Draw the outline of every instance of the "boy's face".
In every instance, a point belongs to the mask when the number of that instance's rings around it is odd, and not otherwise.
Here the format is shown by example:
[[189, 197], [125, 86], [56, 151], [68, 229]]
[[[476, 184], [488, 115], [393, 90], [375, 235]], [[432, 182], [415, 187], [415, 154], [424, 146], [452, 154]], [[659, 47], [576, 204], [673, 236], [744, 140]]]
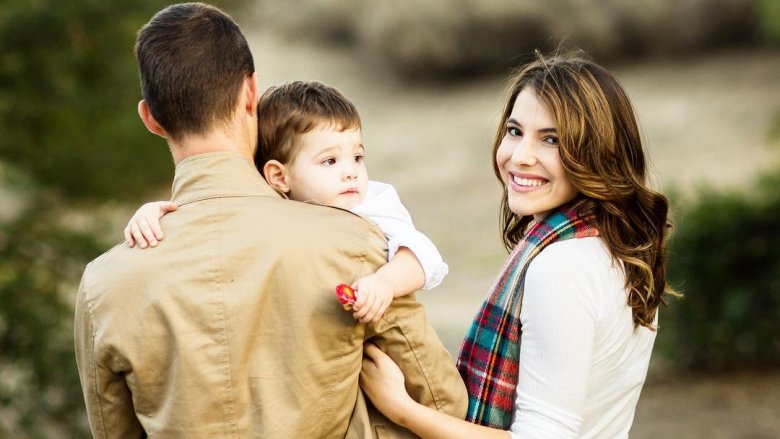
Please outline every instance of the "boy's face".
[[352, 210], [365, 196], [368, 184], [368, 178], [364, 160], [364, 150], [360, 129], [339, 131], [335, 125], [329, 124], [319, 126], [299, 137], [297, 152], [294, 159], [287, 167], [287, 182], [289, 189], [288, 197], [298, 201], [314, 201], [327, 205]]

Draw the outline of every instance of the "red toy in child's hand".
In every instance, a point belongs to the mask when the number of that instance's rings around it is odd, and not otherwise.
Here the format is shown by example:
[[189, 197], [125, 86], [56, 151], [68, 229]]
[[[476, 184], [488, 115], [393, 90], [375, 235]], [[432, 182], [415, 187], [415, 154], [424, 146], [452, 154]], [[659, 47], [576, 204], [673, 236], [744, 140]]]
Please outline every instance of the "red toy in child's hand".
[[344, 309], [348, 311], [352, 309], [352, 305], [354, 304], [357, 299], [356, 295], [356, 291], [348, 285], [344, 284], [339, 284], [336, 288], [336, 295], [338, 299], [341, 303]]

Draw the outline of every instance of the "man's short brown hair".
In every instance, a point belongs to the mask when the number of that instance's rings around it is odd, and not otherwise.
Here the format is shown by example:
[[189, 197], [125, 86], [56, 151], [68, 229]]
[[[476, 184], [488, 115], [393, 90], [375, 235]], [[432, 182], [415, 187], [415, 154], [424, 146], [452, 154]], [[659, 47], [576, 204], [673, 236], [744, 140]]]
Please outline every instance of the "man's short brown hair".
[[258, 105], [258, 125], [259, 135], [258, 146], [255, 156], [255, 165], [261, 173], [266, 162], [273, 159], [285, 164], [293, 160], [297, 152], [295, 147], [298, 137], [322, 124], [331, 124], [339, 130], [347, 130], [361, 127], [360, 117], [354, 105], [335, 88], [315, 81], [295, 81], [270, 88], [261, 96]]
[[169, 6], [156, 14], [138, 33], [135, 50], [141, 81], [143, 96], [153, 116], [173, 140], [180, 140], [184, 135], [205, 133], [221, 122], [227, 121], [234, 113], [243, 81], [254, 73], [254, 62], [246, 40], [239, 27], [227, 14], [215, 7], [200, 3], [183, 3]]

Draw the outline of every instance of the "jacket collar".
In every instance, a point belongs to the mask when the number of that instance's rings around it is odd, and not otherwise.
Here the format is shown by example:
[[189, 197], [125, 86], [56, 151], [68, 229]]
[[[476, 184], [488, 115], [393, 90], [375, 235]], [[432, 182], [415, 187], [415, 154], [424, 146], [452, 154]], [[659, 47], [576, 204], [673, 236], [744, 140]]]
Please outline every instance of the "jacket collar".
[[257, 196], [280, 197], [266, 182], [255, 168], [254, 164], [239, 154], [234, 152], [221, 151], [200, 154], [186, 158], [179, 163], [176, 168], [172, 191], [172, 200], [179, 206], [193, 202], [207, 199], [225, 197], [253, 197]]

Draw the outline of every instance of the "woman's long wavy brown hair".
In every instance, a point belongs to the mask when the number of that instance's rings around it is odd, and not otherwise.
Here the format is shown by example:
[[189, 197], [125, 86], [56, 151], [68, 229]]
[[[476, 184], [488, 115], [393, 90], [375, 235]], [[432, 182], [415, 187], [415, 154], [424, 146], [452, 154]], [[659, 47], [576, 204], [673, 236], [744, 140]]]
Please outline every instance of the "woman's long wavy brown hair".
[[533, 217], [516, 215], [509, 208], [506, 187], [501, 178], [494, 156], [505, 134], [505, 126], [520, 90], [531, 88], [556, 120], [561, 159], [567, 176], [579, 193], [574, 202], [577, 210], [593, 212], [595, 225], [614, 258], [623, 262], [628, 299], [635, 324], [654, 329], [653, 323], [659, 306], [666, 303], [665, 296], [678, 294], [667, 285], [664, 250], [666, 238], [672, 227], [668, 214], [667, 198], [649, 187], [645, 156], [633, 108], [624, 90], [615, 78], [603, 68], [578, 54], [556, 55], [546, 58], [537, 53], [537, 59], [518, 70], [510, 78], [506, 102], [493, 145], [494, 171], [504, 187], [500, 216], [504, 244], [509, 251], [519, 242]]

